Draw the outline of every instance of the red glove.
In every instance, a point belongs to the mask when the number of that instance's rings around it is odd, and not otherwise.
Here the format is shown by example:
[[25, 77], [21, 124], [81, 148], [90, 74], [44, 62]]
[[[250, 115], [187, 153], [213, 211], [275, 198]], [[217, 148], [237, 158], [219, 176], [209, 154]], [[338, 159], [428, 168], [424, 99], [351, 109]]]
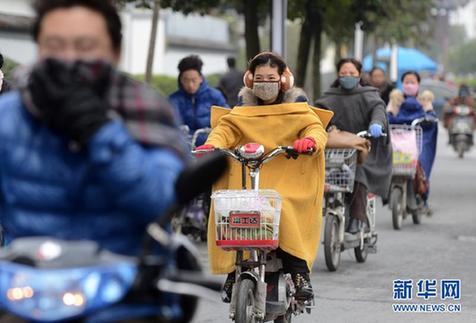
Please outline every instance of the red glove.
[[[195, 148], [196, 151], [212, 151], [216, 148], [213, 145], [209, 144], [203, 144], [205, 145], [201, 145]], [[195, 156], [197, 157], [201, 157], [205, 154], [203, 153], [196, 153]]]
[[300, 153], [304, 153], [309, 151], [312, 149], [316, 148], [316, 144], [314, 139], [310, 137], [306, 137], [302, 139], [298, 139], [294, 142], [293, 147], [296, 151]]

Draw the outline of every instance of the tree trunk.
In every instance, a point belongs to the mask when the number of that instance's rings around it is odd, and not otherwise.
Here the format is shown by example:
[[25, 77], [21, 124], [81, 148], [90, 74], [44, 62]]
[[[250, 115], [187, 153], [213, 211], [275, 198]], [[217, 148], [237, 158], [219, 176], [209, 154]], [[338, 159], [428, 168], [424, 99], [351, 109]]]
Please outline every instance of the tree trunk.
[[314, 42], [313, 57], [312, 61], [313, 65], [313, 101], [319, 98], [321, 94], [321, 70], [320, 65], [322, 54], [321, 50], [321, 46], [323, 27], [321, 16], [318, 12], [315, 17], [316, 25], [314, 29]]
[[151, 30], [150, 35], [149, 46], [146, 65], [145, 77], [145, 81], [148, 85], [151, 83], [153, 71], [153, 65], [155, 53], [156, 41], [158, 30], [159, 17], [160, 9], [160, 0], [155, 0], [152, 10], [153, 10], [151, 25]]
[[311, 27], [312, 24], [307, 17], [306, 17], [301, 27], [301, 31], [297, 56], [296, 77], [296, 85], [299, 87], [304, 87], [306, 79], [306, 74], [307, 70], [310, 51], [313, 31]]
[[296, 84], [300, 87], [304, 87], [306, 79], [309, 57], [311, 47], [311, 43], [315, 33], [315, 28], [318, 23], [316, 19], [318, 16], [318, 8], [316, 2], [313, 0], [307, 0], [306, 5], [306, 15], [302, 24], [301, 29], [298, 52], [297, 56], [296, 79]]
[[372, 65], [375, 66], [376, 64], [377, 57], [377, 53], [378, 45], [377, 36], [373, 34], [370, 34], [368, 40], [370, 52], [369, 54], [370, 54], [372, 62]]
[[342, 43], [339, 39], [335, 39], [334, 44], [335, 42], [335, 64], [337, 64], [342, 58]]
[[258, 30], [258, 10], [257, 1], [251, 0], [245, 0], [244, 3], [245, 8], [244, 12], [245, 18], [245, 30], [246, 52], [247, 58], [248, 60], [252, 58], [260, 52], [260, 44]]

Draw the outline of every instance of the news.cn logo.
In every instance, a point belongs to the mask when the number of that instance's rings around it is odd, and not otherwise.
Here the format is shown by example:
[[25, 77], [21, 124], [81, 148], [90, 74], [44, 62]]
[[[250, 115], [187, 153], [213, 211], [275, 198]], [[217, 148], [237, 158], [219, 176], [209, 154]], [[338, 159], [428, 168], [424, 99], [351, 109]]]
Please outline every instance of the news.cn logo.
[[420, 279], [414, 283], [413, 279], [398, 279], [393, 281], [393, 301], [411, 301], [417, 299], [427, 301], [447, 301], [444, 303], [392, 303], [393, 311], [402, 313], [406, 312], [429, 313], [457, 313], [462, 311], [461, 303], [448, 303], [448, 301], [461, 301], [461, 279], [441, 279], [439, 283], [437, 279]]

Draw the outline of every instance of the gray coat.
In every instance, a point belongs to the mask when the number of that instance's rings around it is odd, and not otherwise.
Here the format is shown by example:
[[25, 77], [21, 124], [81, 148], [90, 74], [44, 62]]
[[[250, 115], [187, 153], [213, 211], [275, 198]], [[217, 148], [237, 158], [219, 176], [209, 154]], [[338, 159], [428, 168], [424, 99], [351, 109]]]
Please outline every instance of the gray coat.
[[[371, 123], [377, 123], [382, 125], [384, 133], [389, 133], [388, 128], [388, 122], [385, 110], [385, 105], [376, 88], [368, 86], [361, 86], [349, 91], [341, 88], [331, 88], [325, 92], [323, 96], [316, 101], [316, 105], [333, 111], [334, 115], [331, 124], [342, 130], [355, 133], [368, 129]], [[376, 139], [372, 139], [372, 148], [366, 162], [361, 166], [357, 166], [356, 180], [364, 185], [372, 192], [387, 199], [390, 186], [392, 167], [392, 152], [389, 135], [387, 138]]]

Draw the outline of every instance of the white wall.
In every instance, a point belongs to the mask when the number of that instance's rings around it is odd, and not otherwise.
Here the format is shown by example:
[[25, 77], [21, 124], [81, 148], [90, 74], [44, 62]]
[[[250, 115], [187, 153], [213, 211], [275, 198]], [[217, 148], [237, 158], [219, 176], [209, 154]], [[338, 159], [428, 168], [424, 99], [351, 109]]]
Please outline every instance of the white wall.
[[193, 54], [199, 55], [203, 62], [204, 63], [202, 71], [203, 74], [221, 73], [227, 71], [226, 57], [229, 55], [222, 53], [214, 53], [210, 51], [193, 50], [193, 51], [185, 49], [181, 50], [179, 49], [175, 49], [166, 52], [164, 58], [164, 67], [163, 74], [173, 76], [178, 76], [178, 71], [177, 66], [180, 60], [184, 57]]
[[33, 16], [33, 11], [31, 7], [31, 0], [0, 0], [0, 13], [2, 13], [23, 16]]
[[9, 33], [0, 31], [0, 52], [5, 56], [21, 64], [29, 64], [34, 62], [36, 58], [37, 52], [35, 43], [31, 39], [29, 35], [24, 35], [17, 33]]
[[[3, 55], [8, 57], [21, 64], [29, 64], [35, 61], [37, 51], [35, 43], [30, 38], [29, 34], [24, 34], [13, 32], [0, 31], [0, 51]], [[33, 17], [33, 11], [31, 7], [31, 0], [0, 0], [0, 13], [7, 14]]]
[[450, 24], [454, 25], [455, 24], [460, 24], [465, 26], [466, 32], [469, 39], [476, 38], [476, 0], [471, 0], [465, 7], [461, 7], [454, 11], [450, 15]]
[[[180, 37], [200, 41], [200, 39], [224, 43], [229, 42], [228, 25], [225, 20], [207, 16], [203, 17], [195, 15], [185, 16], [165, 10], [160, 15], [154, 62], [153, 73], [163, 75], [178, 76], [177, 66], [180, 59], [191, 54], [198, 54], [204, 62], [203, 72], [207, 74], [227, 71], [226, 58], [229, 54], [215, 50], [197, 49], [173, 46], [167, 46], [166, 37]], [[130, 9], [122, 13], [123, 31], [124, 41], [120, 68], [131, 74], [144, 74], [145, 70], [150, 35], [151, 21], [151, 11], [144, 10]]]
[[[121, 69], [133, 74], [144, 74], [145, 70], [150, 36], [151, 20], [149, 15], [138, 15], [122, 14], [121, 16], [123, 24], [123, 39], [122, 56], [120, 66]], [[156, 40], [156, 46], [155, 50], [153, 72], [155, 74], [163, 74], [164, 68], [163, 59], [165, 48], [165, 30], [162, 15], [158, 27], [158, 32]]]

